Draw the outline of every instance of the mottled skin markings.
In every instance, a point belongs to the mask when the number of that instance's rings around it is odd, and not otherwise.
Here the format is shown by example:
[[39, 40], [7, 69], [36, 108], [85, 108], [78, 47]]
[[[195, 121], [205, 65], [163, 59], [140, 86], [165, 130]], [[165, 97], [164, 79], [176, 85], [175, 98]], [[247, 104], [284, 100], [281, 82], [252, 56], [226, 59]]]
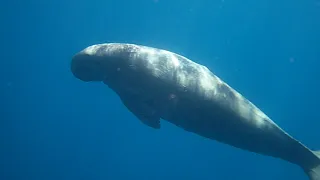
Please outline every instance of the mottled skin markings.
[[106, 54], [124, 54], [121, 56], [129, 56], [128, 62], [132, 68], [138, 67], [142, 68], [146, 68], [151, 75], [165, 81], [170, 80], [174, 83], [182, 88], [186, 91], [190, 91], [199, 95], [204, 99], [210, 100], [211, 99], [215, 99], [221, 102], [233, 102], [232, 104], [228, 104], [233, 110], [245, 117], [253, 116], [255, 118], [246, 118], [246, 120], [251, 121], [258, 126], [266, 126], [265, 120], [274, 125], [270, 119], [249, 101], [222, 81], [205, 66], [197, 64], [186, 58], [180, 55], [164, 50], [131, 44], [123, 44], [112, 43], [104, 45], [94, 45], [89, 47], [84, 50], [87, 54], [103, 55]]
[[207, 67], [196, 63], [180, 55], [165, 50], [131, 44], [111, 43], [90, 46], [74, 56], [71, 65], [71, 70], [76, 77], [84, 81], [102, 81], [117, 93], [124, 104], [140, 121], [149, 126], [156, 129], [160, 128], [160, 118], [188, 131], [235, 147], [285, 160], [302, 167], [312, 180], [320, 180], [320, 165], [319, 152], [313, 152], [296, 140], [274, 123], [271, 119], [252, 103], [211, 72]]

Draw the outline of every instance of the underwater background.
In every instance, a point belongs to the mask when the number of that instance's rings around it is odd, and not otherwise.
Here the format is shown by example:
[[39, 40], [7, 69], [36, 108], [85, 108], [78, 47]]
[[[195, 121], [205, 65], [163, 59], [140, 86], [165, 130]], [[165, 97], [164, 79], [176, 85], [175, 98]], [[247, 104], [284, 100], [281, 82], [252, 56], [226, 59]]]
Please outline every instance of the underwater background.
[[297, 180], [309, 179], [300, 168], [281, 160], [248, 152], [187, 132], [163, 120], [161, 130], [155, 130], [144, 125], [127, 110], [113, 91], [101, 83], [85, 83], [75, 78], [70, 71], [70, 62], [73, 55], [84, 48], [93, 44], [111, 42], [133, 43], [165, 49], [182, 55], [196, 62], [204, 65], [260, 108], [287, 132], [313, 150], [320, 150], [320, 116], [319, 112], [320, 90], [320, 0], [186, 0], [55, 0], [3, 0], [0, 7], [0, 53], [0, 101], [1, 105], [0, 130], [0, 180], [177, 180], [231, 180], [235, 179], [256, 180], [284, 179]]

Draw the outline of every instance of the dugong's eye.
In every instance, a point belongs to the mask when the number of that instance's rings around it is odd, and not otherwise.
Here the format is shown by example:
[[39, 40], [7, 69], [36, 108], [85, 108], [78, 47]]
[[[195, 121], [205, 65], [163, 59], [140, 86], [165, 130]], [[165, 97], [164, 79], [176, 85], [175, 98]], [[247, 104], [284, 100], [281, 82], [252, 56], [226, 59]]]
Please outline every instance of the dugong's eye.
[[102, 67], [102, 63], [98, 61], [92, 61], [92, 63], [89, 63], [87, 64], [88, 68], [92, 69], [90, 70], [92, 71], [96, 71], [101, 69]]
[[101, 61], [97, 60], [92, 62], [94, 63], [93, 64], [100, 67], [103, 65]]

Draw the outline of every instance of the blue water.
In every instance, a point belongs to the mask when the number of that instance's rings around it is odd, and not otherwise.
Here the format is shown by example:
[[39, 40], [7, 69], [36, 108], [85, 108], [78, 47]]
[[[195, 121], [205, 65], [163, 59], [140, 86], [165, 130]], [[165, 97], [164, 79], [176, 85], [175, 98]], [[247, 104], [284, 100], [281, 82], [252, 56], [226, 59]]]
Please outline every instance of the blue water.
[[1, 2], [0, 11], [1, 28], [0, 73], [1, 121], [0, 128], [0, 180], [170, 180], [229, 180], [234, 179], [257, 180], [283, 179], [298, 180], [307, 180], [307, 176], [296, 166], [280, 160], [243, 151], [184, 131], [164, 121], [160, 130], [155, 130], [144, 125], [127, 110], [116, 95], [106, 85], [84, 83], [72, 76], [69, 67], [71, 58], [75, 53], [92, 44], [108, 42], [121, 42], [134, 43], [166, 49], [178, 53], [206, 66], [259, 107], [284, 129], [312, 149], [320, 150], [320, 116], [319, 112], [320, 90], [320, 20], [320, 0], [241, 0], [191, 0], [187, 1], [167, 0], [35, 0], [17, 1]]

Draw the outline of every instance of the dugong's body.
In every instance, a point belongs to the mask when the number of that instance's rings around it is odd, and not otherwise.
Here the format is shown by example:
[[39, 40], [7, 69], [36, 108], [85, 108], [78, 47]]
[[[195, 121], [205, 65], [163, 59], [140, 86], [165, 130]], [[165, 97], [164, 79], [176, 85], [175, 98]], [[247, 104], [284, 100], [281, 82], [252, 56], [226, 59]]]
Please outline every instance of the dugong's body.
[[167, 121], [190, 132], [242, 149], [282, 159], [302, 167], [311, 180], [320, 180], [320, 153], [312, 151], [293, 138], [278, 126], [266, 115], [253, 104], [212, 73], [209, 69], [182, 56], [165, 50], [131, 44], [112, 43], [89, 46], [74, 56], [71, 65], [71, 69], [75, 77], [84, 81], [102, 81], [118, 94], [124, 104], [140, 121], [149, 126], [156, 129], [160, 129], [160, 118]]

